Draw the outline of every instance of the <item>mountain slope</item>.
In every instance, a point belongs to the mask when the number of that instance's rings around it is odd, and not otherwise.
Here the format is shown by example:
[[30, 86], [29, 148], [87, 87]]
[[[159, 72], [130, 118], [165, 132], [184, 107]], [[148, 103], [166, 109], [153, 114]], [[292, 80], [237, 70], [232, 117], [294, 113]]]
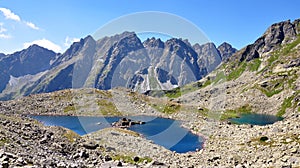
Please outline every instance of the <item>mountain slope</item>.
[[252, 44], [245, 47], [233, 55], [218, 68], [206, 77], [198, 82], [167, 93], [166, 96], [175, 97], [175, 101], [182, 102], [182, 99], [188, 105], [196, 106], [207, 109], [211, 113], [216, 115], [222, 119], [236, 116], [243, 112], [251, 112], [271, 114], [281, 116], [288, 116], [300, 110], [299, 96], [300, 80], [300, 62], [299, 57], [300, 53], [299, 20], [293, 22], [287, 21], [274, 24], [268, 28], [266, 32]]
[[21, 77], [27, 75], [34, 75], [39, 73], [50, 69], [53, 60], [55, 59], [56, 53], [53, 52], [37, 45], [33, 45], [28, 48], [16, 53], [7, 55], [2, 55], [0, 59], [0, 72], [1, 76], [0, 91], [1, 93], [5, 88], [9, 81], [12, 77]]
[[[201, 45], [197, 44], [192, 47], [187, 40], [176, 39], [174, 38], [163, 42], [159, 39], [152, 38], [147, 40], [142, 43], [135, 33], [131, 32], [125, 32], [109, 37], [105, 37], [96, 41], [90, 36], [88, 36], [78, 42], [73, 43], [63, 54], [59, 54], [43, 52], [35, 45], [23, 51], [4, 57], [0, 61], [1, 67], [1, 71], [2, 92], [0, 96], [2, 100], [12, 99], [20, 96], [39, 93], [51, 92], [71, 88], [83, 88], [81, 87], [95, 88], [107, 90], [116, 87], [126, 87], [135, 91], [144, 92], [151, 90], [167, 90], [199, 80], [217, 67], [223, 59], [221, 54], [212, 42], [210, 43]], [[221, 53], [226, 52], [228, 57], [236, 51], [229, 45], [223, 48]], [[6, 85], [10, 83], [15, 83], [12, 85]], [[6, 72], [8, 68], [10, 72]]]

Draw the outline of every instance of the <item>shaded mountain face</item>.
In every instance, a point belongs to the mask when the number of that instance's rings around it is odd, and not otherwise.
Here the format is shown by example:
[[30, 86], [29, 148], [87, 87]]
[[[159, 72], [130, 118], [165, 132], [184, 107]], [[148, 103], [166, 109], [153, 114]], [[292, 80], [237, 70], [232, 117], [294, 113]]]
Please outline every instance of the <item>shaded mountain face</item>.
[[41, 47], [37, 45], [33, 45], [28, 48], [23, 50], [22, 51], [7, 55], [1, 54], [0, 59], [0, 92], [2, 92], [5, 88], [9, 81], [12, 77], [16, 78], [28, 75], [34, 75], [39, 73], [50, 69], [53, 60], [55, 59], [56, 53], [47, 49]]
[[222, 60], [226, 60], [227, 59], [235, 53], [237, 52], [237, 49], [234, 48], [229, 44], [225, 42], [223, 43], [219, 46], [218, 46], [217, 50], [218, 50], [220, 55], [222, 59]]
[[173, 38], [164, 42], [159, 39], [154, 38], [148, 39], [143, 42], [132, 32], [124, 32], [124, 33], [109, 37], [105, 37], [96, 41], [90, 36], [88, 36], [78, 42], [73, 43], [63, 54], [56, 54], [53, 52], [34, 45], [25, 50], [6, 56], [0, 56], [1, 72], [0, 79], [2, 83], [1, 97], [4, 99], [11, 99], [20, 96], [36, 93], [50, 92], [64, 89], [73, 88], [92, 87], [105, 90], [117, 87], [125, 87], [130, 88], [135, 91], [144, 92], [148, 90], [169, 90], [175, 87], [180, 86], [199, 80], [217, 67], [222, 62], [223, 56], [228, 57], [236, 51], [229, 44], [223, 47], [220, 52], [213, 43], [201, 45], [197, 44], [193, 46], [186, 40], [177, 39]]
[[[267, 29], [265, 33], [252, 44], [247, 46], [243, 49], [242, 48], [242, 53], [237, 56], [240, 58], [238, 58], [241, 62], [245, 60], [250, 61], [256, 58], [259, 58], [264, 53], [270, 52], [278, 48], [281, 44], [285, 44], [290, 42], [296, 39], [299, 32], [299, 28], [298, 27], [300, 20], [300, 19], [299, 19], [292, 22], [289, 20], [273, 24]], [[235, 57], [231, 59], [236, 59]]]

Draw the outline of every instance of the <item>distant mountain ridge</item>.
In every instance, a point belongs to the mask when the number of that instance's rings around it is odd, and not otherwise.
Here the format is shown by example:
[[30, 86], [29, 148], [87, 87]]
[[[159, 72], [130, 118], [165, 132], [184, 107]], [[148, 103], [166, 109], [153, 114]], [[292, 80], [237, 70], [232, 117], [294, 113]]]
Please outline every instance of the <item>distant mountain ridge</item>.
[[70, 88], [93, 87], [105, 90], [120, 86], [129, 88], [136, 91], [142, 92], [159, 89], [167, 90], [199, 80], [217, 67], [224, 59], [229, 57], [237, 51], [230, 45], [226, 43], [219, 46], [220, 50], [212, 43], [191, 46], [187, 40], [173, 38], [164, 42], [159, 39], [154, 38], [148, 39], [143, 42], [132, 32], [126, 32], [109, 37], [105, 37], [96, 41], [92, 36], [88, 36], [73, 44], [62, 54], [57, 54], [44, 48], [34, 45], [19, 52], [8, 55], [1, 54], [0, 59], [0, 71], [1, 75], [0, 96], [2, 100], [12, 99], [21, 96], [38, 93], [50, 92]]

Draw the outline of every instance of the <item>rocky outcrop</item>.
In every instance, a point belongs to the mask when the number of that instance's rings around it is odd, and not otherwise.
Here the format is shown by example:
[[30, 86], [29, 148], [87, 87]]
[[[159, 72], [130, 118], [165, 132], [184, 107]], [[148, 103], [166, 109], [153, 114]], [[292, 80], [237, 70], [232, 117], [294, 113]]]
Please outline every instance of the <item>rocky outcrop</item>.
[[222, 59], [222, 60], [226, 60], [235, 53], [237, 52], [237, 49], [234, 48], [228, 43], [225, 42], [223, 43], [217, 48], [219, 52]]
[[260, 56], [264, 53], [266, 53], [271, 51], [277, 48], [282, 44], [285, 44], [290, 42], [296, 39], [298, 34], [299, 34], [299, 20], [294, 20], [296, 21], [292, 22], [289, 20], [281, 22], [277, 23], [276, 23], [270, 26], [262, 36], [256, 40], [253, 44], [249, 45], [244, 49], [243, 49], [239, 59], [241, 61], [245, 61], [243, 60], [249, 61], [255, 58], [261, 57]]
[[199, 65], [203, 65], [207, 69], [208, 73], [213, 71], [222, 61], [222, 58], [218, 50], [214, 44], [212, 43], [208, 43], [203, 45], [195, 44], [193, 47], [199, 56], [197, 61]]
[[113, 123], [112, 124], [113, 127], [122, 128], [129, 128], [133, 125], [141, 125], [146, 123], [142, 121], [134, 121], [128, 118], [122, 118], [118, 121]]

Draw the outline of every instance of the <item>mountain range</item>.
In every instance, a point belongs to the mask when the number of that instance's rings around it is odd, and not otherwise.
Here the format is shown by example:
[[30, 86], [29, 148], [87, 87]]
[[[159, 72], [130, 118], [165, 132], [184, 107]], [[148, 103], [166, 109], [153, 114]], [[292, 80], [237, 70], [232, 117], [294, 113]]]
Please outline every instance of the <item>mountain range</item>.
[[28, 48], [21, 51], [6, 55], [0, 53], [0, 96], [1, 100], [13, 99], [22, 96], [39, 93], [51, 92], [71, 88], [81, 88], [85, 87], [106, 90], [116, 87], [127, 87], [134, 91], [145, 92], [149, 90], [169, 90], [201, 79], [220, 65], [223, 60], [226, 60], [237, 51], [237, 50], [227, 43], [223, 43], [217, 48], [214, 43], [198, 44], [192, 45], [186, 40], [174, 38], [168, 40], [164, 42], [159, 39], [153, 38], [149, 38], [143, 42], [138, 37], [134, 32], [126, 32], [109, 37], [105, 37], [96, 41], [92, 36], [88, 36], [73, 44], [62, 54], [56, 53], [37, 45], [33, 45]]

